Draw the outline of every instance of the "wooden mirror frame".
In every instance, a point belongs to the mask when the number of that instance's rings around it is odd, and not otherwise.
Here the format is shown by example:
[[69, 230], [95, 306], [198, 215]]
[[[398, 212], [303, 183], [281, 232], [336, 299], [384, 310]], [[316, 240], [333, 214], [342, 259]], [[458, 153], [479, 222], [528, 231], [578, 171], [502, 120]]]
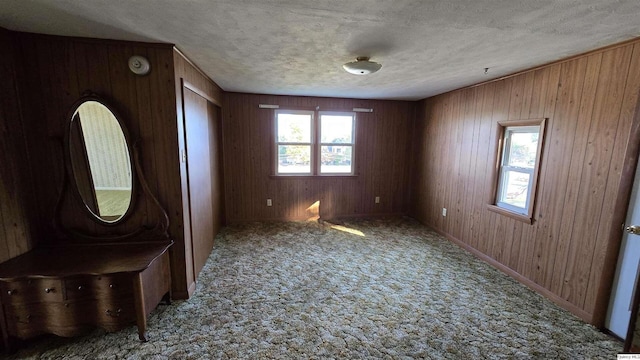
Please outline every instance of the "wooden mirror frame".
[[[64, 177], [61, 190], [55, 208], [53, 226], [57, 233], [71, 243], [79, 241], [116, 242], [131, 240], [140, 241], [149, 240], [170, 239], [169, 230], [169, 218], [167, 212], [151, 191], [143, 173], [139, 157], [139, 139], [132, 143], [127, 130], [117, 112], [100, 96], [87, 90], [79, 100], [75, 102], [67, 116], [68, 123], [63, 141]], [[72, 166], [69, 139], [73, 115], [79, 106], [86, 101], [97, 101], [109, 109], [115, 116], [123, 132], [129, 153], [129, 158], [131, 163], [132, 183], [132, 198], [127, 211], [121, 218], [113, 222], [105, 222], [87, 208], [77, 186]], [[97, 224], [112, 230], [95, 232], [85, 229], [70, 228], [64, 225], [61, 209], [65, 203], [67, 188], [70, 181], [74, 181], [75, 193], [74, 198], [80, 201], [89, 217]], [[137, 227], [128, 225], [124, 227], [118, 226], [128, 221], [136, 206], [135, 199], [142, 195], [157, 209], [155, 223], [141, 223]], [[147, 214], [146, 219], [151, 221], [153, 210]]]
[[[65, 129], [64, 147], [67, 176], [74, 185], [74, 193], [78, 200], [82, 203], [84, 208], [89, 215], [91, 219], [101, 225], [110, 226], [114, 226], [123, 223], [131, 214], [136, 205], [135, 202], [137, 197], [136, 172], [134, 161], [134, 154], [127, 127], [123, 124], [122, 119], [117, 111], [106, 101], [101, 97], [93, 93], [87, 92], [72, 105], [67, 117], [67, 125]], [[116, 221], [108, 221], [102, 218], [90, 208], [85, 198], [82, 194], [78, 182], [78, 178], [73, 166], [73, 162], [71, 136], [75, 122], [75, 116], [78, 109], [84, 104], [91, 101], [99, 103], [112, 113], [118, 124], [124, 138], [126, 146], [131, 176], [131, 195], [127, 209]]]

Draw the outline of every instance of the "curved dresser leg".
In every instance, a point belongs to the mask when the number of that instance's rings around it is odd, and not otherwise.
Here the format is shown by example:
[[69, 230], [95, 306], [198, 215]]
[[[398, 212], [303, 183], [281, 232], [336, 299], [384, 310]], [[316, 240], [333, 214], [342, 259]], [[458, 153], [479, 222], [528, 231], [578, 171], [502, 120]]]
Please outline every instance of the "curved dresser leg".
[[136, 312], [136, 321], [138, 329], [138, 333], [140, 341], [145, 342], [147, 341], [146, 330], [147, 323], [146, 318], [145, 300], [142, 273], [138, 273], [134, 280], [134, 297]]
[[2, 307], [0, 303], [0, 328], [2, 332], [2, 337], [4, 348], [5, 353], [10, 354], [14, 352], [15, 351], [15, 347], [13, 345], [8, 333], [8, 327], [5, 319], [5, 315]]

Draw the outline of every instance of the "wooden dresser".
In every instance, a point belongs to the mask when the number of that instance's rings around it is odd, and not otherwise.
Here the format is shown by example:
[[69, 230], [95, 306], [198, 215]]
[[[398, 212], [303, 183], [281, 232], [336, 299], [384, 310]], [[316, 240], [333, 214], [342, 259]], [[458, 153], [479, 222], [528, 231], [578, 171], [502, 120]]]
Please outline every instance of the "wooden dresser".
[[0, 299], [2, 307], [0, 319], [5, 349], [12, 350], [12, 338], [25, 339], [44, 333], [50, 333], [62, 336], [74, 336], [89, 328], [100, 327], [108, 331], [117, 331], [136, 322], [140, 340], [146, 341], [146, 317], [163, 300], [170, 302], [169, 249], [171, 241], [156, 242], [78, 245], [78, 244], [50, 247], [39, 247], [25, 254], [0, 264]]

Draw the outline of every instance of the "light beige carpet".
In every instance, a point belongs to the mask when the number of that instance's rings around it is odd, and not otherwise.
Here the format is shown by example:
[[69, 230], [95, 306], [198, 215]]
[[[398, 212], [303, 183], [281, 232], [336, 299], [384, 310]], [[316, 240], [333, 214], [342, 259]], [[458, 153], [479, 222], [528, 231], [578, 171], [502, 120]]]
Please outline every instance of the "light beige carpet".
[[134, 326], [117, 333], [107, 334], [99, 330], [75, 339], [44, 337], [28, 343], [14, 358], [50, 359], [227, 359], [248, 358], [309, 359], [330, 358], [527, 359], [614, 359], [622, 344], [575, 317], [411, 219], [349, 221], [336, 228], [311, 222], [253, 223], [226, 227], [216, 239], [215, 247], [200, 277], [196, 294], [190, 300], [159, 307], [149, 319], [149, 343], [138, 343]]

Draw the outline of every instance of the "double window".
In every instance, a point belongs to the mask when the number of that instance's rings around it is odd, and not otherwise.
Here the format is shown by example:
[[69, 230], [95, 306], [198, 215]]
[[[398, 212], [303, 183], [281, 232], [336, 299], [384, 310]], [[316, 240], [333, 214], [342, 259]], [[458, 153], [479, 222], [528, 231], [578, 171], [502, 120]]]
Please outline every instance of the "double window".
[[513, 214], [520, 216], [531, 221], [533, 214], [533, 210], [539, 165], [541, 154], [544, 129], [544, 119], [536, 120], [508, 121], [499, 123], [502, 134], [502, 146], [495, 201], [495, 206]]
[[301, 110], [275, 110], [275, 127], [276, 175], [354, 175], [353, 163], [355, 150], [355, 113], [348, 112], [313, 111]]

